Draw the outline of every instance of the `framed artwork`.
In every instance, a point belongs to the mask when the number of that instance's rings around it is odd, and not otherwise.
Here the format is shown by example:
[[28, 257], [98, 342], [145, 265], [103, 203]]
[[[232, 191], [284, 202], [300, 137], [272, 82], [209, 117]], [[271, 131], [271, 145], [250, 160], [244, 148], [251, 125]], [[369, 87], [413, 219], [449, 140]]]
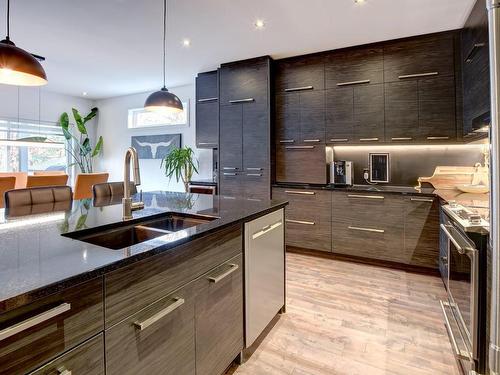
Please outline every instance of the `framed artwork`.
[[181, 148], [181, 134], [161, 134], [159, 135], [132, 136], [131, 140], [131, 144], [137, 151], [140, 159], [163, 159], [175, 148]]

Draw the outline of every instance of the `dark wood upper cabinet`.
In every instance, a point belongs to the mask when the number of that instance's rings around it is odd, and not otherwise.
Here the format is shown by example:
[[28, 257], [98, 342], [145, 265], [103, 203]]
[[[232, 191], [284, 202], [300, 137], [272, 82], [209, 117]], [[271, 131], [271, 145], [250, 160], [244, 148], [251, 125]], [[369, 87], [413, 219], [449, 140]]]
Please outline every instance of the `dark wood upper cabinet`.
[[249, 60], [240, 61], [221, 65], [219, 72], [220, 76], [220, 105], [224, 106], [252, 102], [260, 104], [268, 103], [270, 96], [269, 87], [270, 65], [270, 57], [262, 57]]
[[489, 123], [490, 101], [489, 49], [488, 20], [487, 13], [483, 1], [478, 0], [475, 5], [462, 31], [461, 38], [462, 59], [461, 63], [462, 67], [463, 91], [463, 107], [464, 137], [467, 138], [474, 135], [473, 131]]
[[201, 73], [196, 77], [196, 146], [199, 148], [218, 148], [219, 117], [219, 103], [218, 74], [216, 70], [211, 72]]
[[428, 76], [454, 76], [455, 72], [454, 63], [454, 37], [452, 33], [445, 33], [416, 37], [387, 43], [384, 47], [384, 82], [391, 82], [410, 79], [415, 79]]
[[287, 94], [286, 92], [281, 94], [276, 94], [275, 99], [275, 130], [276, 128], [275, 139], [276, 143], [281, 144], [292, 144], [299, 141], [300, 137], [300, 97], [298, 93]]
[[257, 172], [269, 168], [270, 148], [271, 137], [269, 123], [269, 112], [267, 106], [261, 104], [249, 103], [241, 106], [242, 110], [242, 128], [243, 170], [247, 173]]
[[323, 90], [325, 86], [324, 80], [325, 76], [324, 67], [324, 56], [302, 56], [278, 61], [275, 65], [275, 88], [277, 95], [286, 92], [292, 92], [308, 90]]
[[358, 48], [333, 52], [327, 55], [325, 66], [325, 80], [327, 89], [362, 84], [374, 84], [383, 83], [384, 77], [384, 68], [383, 51], [381, 47], [373, 48], [368, 47], [366, 48]]
[[384, 88], [383, 84], [377, 84], [375, 85], [361, 85], [353, 87], [353, 94], [354, 110], [353, 114], [354, 126], [354, 140], [357, 142], [384, 142]]
[[233, 105], [231, 106], [224, 106], [220, 108], [220, 168], [221, 172], [236, 172], [242, 170], [242, 165], [243, 145], [242, 141], [243, 131], [243, 110], [242, 105]]
[[334, 144], [339, 143], [352, 143], [354, 135], [354, 97], [352, 87], [344, 87], [336, 89], [331, 89], [326, 91], [326, 142]]
[[418, 83], [416, 80], [395, 82], [385, 84], [385, 128], [386, 140], [389, 142], [400, 142], [402, 143], [415, 141], [418, 137]]
[[327, 184], [327, 174], [326, 153], [324, 145], [278, 145], [276, 152], [276, 182], [291, 182], [302, 183], [323, 184]]

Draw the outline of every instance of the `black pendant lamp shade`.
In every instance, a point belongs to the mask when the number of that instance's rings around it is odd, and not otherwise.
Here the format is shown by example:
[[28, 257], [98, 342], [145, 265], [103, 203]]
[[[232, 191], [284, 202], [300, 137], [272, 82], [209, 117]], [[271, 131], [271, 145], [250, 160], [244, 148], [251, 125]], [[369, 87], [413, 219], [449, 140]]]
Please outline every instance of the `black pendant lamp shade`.
[[9, 16], [10, 0], [7, 0], [7, 36], [4, 40], [0, 41], [0, 83], [4, 84], [24, 86], [39, 86], [47, 84], [47, 79], [45, 71], [39, 61], [31, 54], [15, 45], [9, 38]]
[[163, 17], [164, 25], [163, 34], [163, 85], [162, 89], [149, 95], [145, 102], [144, 107], [147, 110], [152, 111], [172, 113], [180, 112], [184, 109], [181, 100], [174, 94], [169, 92], [166, 86], [166, 45], [167, 5], [166, 0], [164, 0]]

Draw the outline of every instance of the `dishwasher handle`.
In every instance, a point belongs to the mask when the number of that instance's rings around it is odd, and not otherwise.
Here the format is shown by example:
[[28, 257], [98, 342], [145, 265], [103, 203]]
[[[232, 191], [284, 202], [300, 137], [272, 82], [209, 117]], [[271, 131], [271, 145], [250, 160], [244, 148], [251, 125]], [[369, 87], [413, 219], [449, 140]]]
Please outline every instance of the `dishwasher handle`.
[[282, 226], [282, 222], [281, 220], [273, 224], [262, 227], [259, 231], [255, 232], [252, 236], [252, 240], [254, 240], [268, 233], [281, 226]]

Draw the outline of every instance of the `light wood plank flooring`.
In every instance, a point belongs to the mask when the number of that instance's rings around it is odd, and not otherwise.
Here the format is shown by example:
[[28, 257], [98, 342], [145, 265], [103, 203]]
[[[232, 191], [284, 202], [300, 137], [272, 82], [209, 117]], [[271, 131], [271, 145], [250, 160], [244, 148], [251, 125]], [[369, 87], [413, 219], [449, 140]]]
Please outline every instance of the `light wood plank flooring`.
[[241, 366], [230, 369], [228, 373], [238, 375], [317, 375], [350, 374], [376, 375], [383, 374], [414, 375], [459, 375], [443, 323], [439, 301], [445, 298], [444, 286], [439, 278], [372, 266], [319, 258], [301, 254], [287, 253], [287, 313], [283, 315], [248, 361]]

